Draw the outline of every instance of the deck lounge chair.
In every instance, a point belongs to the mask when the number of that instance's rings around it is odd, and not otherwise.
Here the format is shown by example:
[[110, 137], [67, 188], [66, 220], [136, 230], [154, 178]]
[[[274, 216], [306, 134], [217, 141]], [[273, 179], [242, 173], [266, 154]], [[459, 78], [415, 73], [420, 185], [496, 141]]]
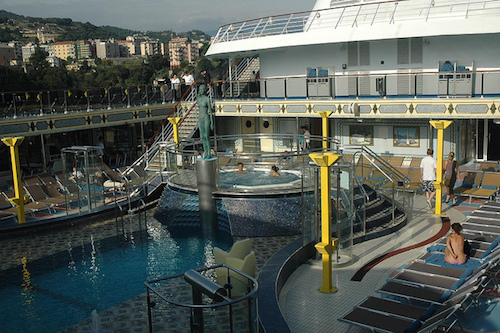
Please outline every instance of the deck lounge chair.
[[51, 174], [47, 172], [48, 173], [44, 173], [37, 176], [42, 180], [43, 184], [53, 184], [57, 185], [58, 183], [56, 180]]
[[469, 215], [468, 218], [483, 219], [489, 221], [493, 224], [500, 222], [500, 214], [492, 214], [490, 213], [477, 210], [476, 210]]
[[483, 172], [468, 171], [465, 177], [464, 178], [461, 186], [455, 189], [454, 188], [455, 195], [465, 196], [469, 196], [469, 194], [473, 192], [478, 188], [480, 187], [482, 178], [483, 176]]
[[485, 213], [500, 217], [500, 208], [495, 206], [488, 205], [484, 205], [474, 212], [478, 212]]
[[499, 209], [500, 211], [500, 202], [490, 201], [486, 202], [483, 206], [480, 207], [494, 207]]
[[401, 167], [402, 163], [404, 159], [404, 157], [402, 156], [391, 156], [391, 158], [389, 160], [389, 164], [394, 167]]
[[487, 277], [482, 276], [475, 280], [471, 280], [460, 287], [456, 291], [448, 290], [440, 290], [436, 289], [403, 284], [389, 281], [387, 282], [376, 291], [379, 293], [388, 296], [405, 299], [411, 304], [415, 301], [417, 304], [426, 303], [440, 305], [445, 304], [455, 298], [467, 293], [471, 293], [481, 288]]
[[423, 287], [440, 289], [447, 290], [451, 289], [459, 280], [459, 278], [455, 278], [432, 274], [425, 274], [420, 272], [403, 270], [388, 280], [389, 281], [398, 282], [398, 283], [414, 285]]
[[368, 310], [393, 317], [410, 320], [418, 320], [425, 323], [435, 313], [452, 306], [461, 305], [471, 296], [472, 292], [477, 290], [478, 286], [469, 289], [465, 292], [459, 295], [440, 305], [431, 305], [429, 304], [425, 305], [422, 303], [418, 305], [414, 305], [403, 303], [397, 300], [385, 298], [381, 298], [370, 296], [357, 305], [356, 308], [360, 308]]
[[416, 168], [420, 169], [420, 166], [422, 158], [420, 157], [413, 157], [410, 163], [410, 168]]
[[368, 161], [362, 155], [358, 160], [354, 168], [355, 173], [357, 177], [363, 181], [369, 178], [372, 170], [371, 163]]
[[25, 188], [25, 189], [30, 196], [33, 202], [41, 203], [56, 206], [62, 205], [66, 203], [66, 200], [62, 198], [52, 198], [47, 195], [41, 186], [36, 184], [33, 184], [29, 186]]
[[348, 162], [351, 163], [353, 163], [353, 159], [354, 155], [352, 154], [343, 154], [342, 157], [344, 159]]
[[23, 180], [26, 185], [37, 184], [42, 184], [42, 181], [35, 175], [36, 176], [32, 176], [24, 178]]
[[480, 168], [478, 168], [482, 171], [493, 172], [497, 171], [498, 163], [499, 162], [481, 162], [480, 164]]
[[[380, 313], [362, 308], [356, 307], [348, 313], [340, 318], [338, 320], [345, 322], [370, 329], [373, 331], [382, 332], [431, 332], [441, 325], [448, 324], [445, 326], [449, 327], [453, 326], [459, 320], [455, 315], [454, 317], [456, 311], [460, 309], [460, 304], [463, 300], [461, 298], [457, 304], [451, 303], [438, 309], [430, 318], [424, 321], [409, 319], [405, 319], [395, 316], [393, 316], [389, 313]], [[451, 322], [449, 319], [453, 316], [454, 318]]]
[[[24, 204], [25, 214], [30, 214], [34, 216], [36, 212], [40, 212], [46, 210], [50, 214], [51, 212], [50, 205], [42, 204], [33, 202], [29, 202]], [[17, 209], [8, 199], [9, 197], [7, 193], [0, 193], [0, 207], [2, 207], [1, 211], [11, 213], [17, 214]]]
[[410, 183], [406, 186], [405, 191], [416, 194], [418, 190], [422, 187], [421, 174], [421, 173], [420, 169], [413, 169], [409, 171], [408, 176]]
[[479, 188], [469, 194], [469, 202], [474, 198], [488, 198], [486, 199], [492, 198], [496, 196], [499, 190], [500, 184], [500, 173], [495, 173], [485, 172], [480, 186]]
[[[390, 175], [393, 179], [395, 183], [394, 184], [394, 188], [398, 190], [404, 190], [405, 183], [398, 183], [396, 179], [397, 178], [394, 174], [394, 173]], [[409, 169], [407, 168], [402, 168], [398, 167], [400, 168], [394, 168], [400, 173], [400, 177], [402, 175], [405, 177], [409, 178]], [[390, 181], [388, 181], [380, 186], [380, 188], [391, 188], [393, 187], [393, 183]]]
[[416, 320], [420, 318], [424, 314], [428, 307], [424, 307], [407, 304], [391, 299], [369, 296], [363, 300], [360, 304], [356, 305], [357, 308], [360, 308], [383, 314], [386, 313], [390, 313], [394, 317], [398, 317], [403, 319]]
[[[371, 186], [376, 188], [381, 186], [389, 182], [389, 180], [381, 171], [376, 168], [372, 168], [372, 172], [370, 177], [364, 181], [366, 183]], [[392, 187], [392, 182], [391, 185]]]
[[440, 266], [432, 264], [425, 263], [419, 262], [413, 262], [404, 269], [407, 271], [413, 271], [423, 273], [423, 274], [438, 275], [459, 279], [465, 274], [465, 271], [463, 270]]
[[500, 236], [500, 227], [481, 224], [475, 223], [471, 223], [475, 221], [473, 221], [469, 222], [469, 220], [466, 221], [462, 223], [463, 230], [469, 233], [474, 233], [482, 235], [495, 236]]
[[77, 196], [69, 194], [64, 194], [60, 192], [59, 193], [58, 187], [54, 184], [46, 184], [44, 187], [45, 191], [50, 198], [63, 199], [68, 202], [75, 201], [77, 198]]

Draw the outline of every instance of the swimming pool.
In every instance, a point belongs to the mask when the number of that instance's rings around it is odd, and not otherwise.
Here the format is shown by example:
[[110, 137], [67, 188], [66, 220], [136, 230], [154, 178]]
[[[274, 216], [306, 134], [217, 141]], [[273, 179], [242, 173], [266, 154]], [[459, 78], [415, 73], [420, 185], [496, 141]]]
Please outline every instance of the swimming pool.
[[227, 233], [221, 232], [203, 236], [198, 229], [188, 228], [168, 230], [157, 222], [148, 221], [147, 230], [133, 232], [126, 240], [116, 237], [110, 237], [79, 246], [69, 247], [65, 251], [31, 262], [25, 262], [18, 266], [0, 272], [0, 320], [2, 324], [1, 332], [56, 332], [90, 317], [93, 308], [100, 312], [145, 292], [144, 281], [184, 272], [188, 269], [213, 264], [212, 248], [216, 246], [226, 249], [232, 244], [232, 239]]

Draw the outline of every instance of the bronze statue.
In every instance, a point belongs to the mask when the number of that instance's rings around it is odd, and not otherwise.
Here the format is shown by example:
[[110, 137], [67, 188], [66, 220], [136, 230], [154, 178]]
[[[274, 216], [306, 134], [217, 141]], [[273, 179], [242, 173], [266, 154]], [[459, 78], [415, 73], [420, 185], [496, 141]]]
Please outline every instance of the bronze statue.
[[205, 85], [200, 85], [197, 101], [199, 112], [199, 125], [200, 135], [202, 142], [204, 150], [204, 154], [203, 158], [207, 159], [211, 158], [210, 135], [210, 130], [213, 130], [213, 115], [212, 106], [209, 98], [207, 95], [207, 89]]

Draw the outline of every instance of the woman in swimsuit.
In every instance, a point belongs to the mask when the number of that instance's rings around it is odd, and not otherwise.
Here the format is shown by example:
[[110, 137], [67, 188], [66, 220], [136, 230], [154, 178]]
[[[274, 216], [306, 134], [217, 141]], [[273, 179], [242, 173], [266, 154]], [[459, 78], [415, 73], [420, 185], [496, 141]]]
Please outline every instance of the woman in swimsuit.
[[463, 264], [468, 260], [464, 252], [464, 237], [459, 234], [462, 230], [462, 226], [458, 223], [454, 223], [451, 227], [452, 229], [451, 234], [447, 238], [445, 253], [444, 257], [445, 261], [452, 264], [459, 265]]

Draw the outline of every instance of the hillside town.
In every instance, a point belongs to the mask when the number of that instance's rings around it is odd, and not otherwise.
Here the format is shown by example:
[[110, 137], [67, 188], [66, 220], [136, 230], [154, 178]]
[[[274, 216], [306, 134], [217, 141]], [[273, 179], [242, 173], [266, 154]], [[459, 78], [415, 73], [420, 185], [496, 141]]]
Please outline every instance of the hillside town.
[[[30, 59], [38, 47], [49, 55], [45, 58], [52, 67], [60, 68], [64, 66], [68, 70], [78, 70], [85, 66], [91, 66], [95, 64], [95, 59], [107, 60], [115, 64], [121, 64], [128, 60], [156, 55], [168, 56], [171, 69], [180, 67], [182, 62], [186, 61], [191, 64], [200, 56], [200, 50], [209, 42], [207, 35], [193, 36], [198, 39], [175, 36], [172, 32], [168, 42], [164, 42], [157, 38], [153, 38], [140, 32], [127, 36], [123, 39], [109, 38], [84, 39], [74, 40], [60, 40], [64, 35], [64, 31], [59, 24], [53, 23], [22, 24], [25, 20], [6, 19], [0, 26], [2, 31], [16, 31], [22, 36], [21, 40], [12, 40], [0, 43], [0, 66], [23, 66], [25, 72], [29, 70]], [[77, 29], [76, 25], [69, 28]]]

